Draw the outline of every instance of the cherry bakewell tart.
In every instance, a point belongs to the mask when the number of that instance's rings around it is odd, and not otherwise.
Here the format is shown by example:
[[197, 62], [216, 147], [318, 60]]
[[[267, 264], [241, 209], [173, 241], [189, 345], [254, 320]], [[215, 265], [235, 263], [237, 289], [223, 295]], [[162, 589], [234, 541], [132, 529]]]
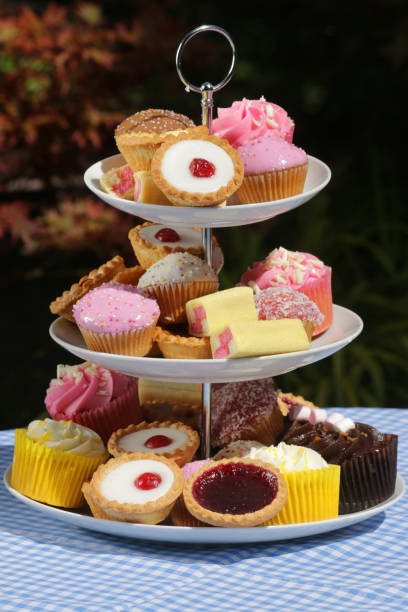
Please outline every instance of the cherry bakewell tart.
[[[128, 235], [133, 249], [139, 263], [146, 269], [169, 254], [186, 251], [191, 254], [204, 259], [204, 253], [202, 243], [202, 232], [200, 228], [179, 227], [175, 228], [150, 222], [146, 222], [131, 229]], [[212, 239], [212, 267], [217, 274], [222, 267], [224, 262], [223, 254], [215, 236], [213, 234]]]
[[137, 172], [141, 170], [149, 170], [152, 158], [155, 152], [168, 134], [177, 133], [193, 126], [194, 122], [186, 116], [170, 110], [158, 109], [147, 109], [134, 114], [122, 121], [117, 127], [115, 131], [115, 138], [118, 148], [133, 171]]
[[182, 493], [187, 510], [200, 521], [219, 527], [249, 527], [261, 524], [269, 520], [279, 512], [286, 502], [287, 496], [287, 489], [285, 480], [280, 471], [271, 465], [261, 461], [242, 458], [232, 458], [213, 462], [203, 467], [189, 478]]
[[75, 323], [72, 309], [75, 303], [88, 292], [106, 282], [112, 281], [115, 276], [121, 271], [125, 269], [124, 259], [117, 254], [114, 258], [103, 264], [97, 269], [91, 271], [80, 279], [78, 283], [73, 284], [69, 290], [64, 291], [62, 295], [56, 298], [49, 306], [51, 312], [68, 320]]
[[85, 488], [84, 492], [91, 501], [91, 510], [97, 510], [103, 516], [110, 520], [150, 524], [156, 524], [164, 520], [170, 512], [176, 500], [182, 492], [184, 484], [183, 474], [179, 466], [173, 461], [153, 453], [144, 453], [136, 452], [111, 459], [96, 470], [89, 484]]
[[208, 129], [202, 126], [198, 128], [192, 128], [175, 136], [169, 136], [154, 155], [151, 167], [153, 179], [159, 188], [175, 206], [215, 206], [220, 204], [236, 191], [243, 181], [243, 164], [237, 152], [228, 142], [208, 133]]
[[168, 421], [162, 422], [157, 421], [150, 423], [144, 421], [136, 425], [130, 425], [124, 429], [120, 429], [113, 433], [108, 441], [108, 451], [115, 457], [135, 452], [148, 453], [154, 453], [166, 458], [171, 459], [181, 466], [190, 461], [198, 449], [200, 442], [198, 433], [181, 422], [172, 422]]

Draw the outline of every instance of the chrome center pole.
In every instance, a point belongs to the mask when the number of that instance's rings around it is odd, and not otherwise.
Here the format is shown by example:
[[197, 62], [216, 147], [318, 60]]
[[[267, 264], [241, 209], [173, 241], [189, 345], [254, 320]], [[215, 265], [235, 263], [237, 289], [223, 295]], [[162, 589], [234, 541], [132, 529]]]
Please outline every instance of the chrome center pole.
[[[203, 25], [194, 29], [186, 35], [179, 45], [176, 55], [176, 68], [180, 79], [185, 86], [187, 92], [192, 91], [201, 94], [202, 120], [202, 124], [206, 126], [211, 134], [213, 109], [213, 93], [224, 87], [230, 80], [232, 76], [236, 59], [236, 53], [235, 46], [230, 36], [227, 31], [220, 27], [212, 25]], [[199, 87], [189, 82], [184, 76], [181, 70], [181, 56], [183, 48], [191, 38], [205, 31], [213, 31], [222, 34], [228, 41], [232, 50], [232, 61], [227, 75], [221, 82], [214, 86], [210, 83], [206, 82]], [[201, 453], [203, 458], [208, 458], [211, 454], [211, 382], [204, 382], [202, 386], [201, 439]], [[208, 265], [212, 266], [212, 232], [211, 227], [204, 227], [202, 233], [202, 243], [205, 259]]]

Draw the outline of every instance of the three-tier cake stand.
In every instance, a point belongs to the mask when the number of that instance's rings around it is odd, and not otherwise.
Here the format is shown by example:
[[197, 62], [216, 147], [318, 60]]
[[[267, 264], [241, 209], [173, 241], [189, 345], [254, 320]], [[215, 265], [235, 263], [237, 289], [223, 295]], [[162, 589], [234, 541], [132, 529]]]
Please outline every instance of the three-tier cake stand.
[[[339, 350], [354, 339], [362, 330], [363, 324], [359, 316], [347, 309], [334, 304], [334, 318], [332, 326], [323, 334], [312, 342], [308, 350], [291, 353], [252, 358], [185, 360], [126, 356], [91, 351], [87, 349], [76, 326], [61, 318], [55, 321], [50, 328], [51, 337], [59, 344], [78, 357], [133, 376], [173, 382], [195, 382], [203, 384], [202, 428], [202, 452], [205, 457], [210, 456], [211, 383], [251, 380], [282, 374], [322, 359]], [[116, 155], [92, 165], [84, 175], [85, 184], [101, 199], [118, 209], [149, 221], [173, 226], [202, 227], [203, 247], [207, 262], [211, 263], [212, 228], [247, 225], [269, 219], [298, 207], [312, 198], [328, 184], [331, 174], [329, 168], [319, 160], [309, 155], [309, 168], [303, 193], [277, 201], [240, 205], [229, 204], [224, 207], [211, 208], [162, 206], [128, 201], [102, 191], [99, 180], [103, 173], [124, 163], [122, 155]], [[187, 91], [201, 93], [202, 121], [211, 130], [213, 102], [213, 93], [225, 86], [231, 80], [236, 60], [235, 46], [228, 32], [217, 26], [205, 25], [192, 30], [179, 45], [176, 56], [177, 72]], [[78, 520], [80, 525], [94, 530], [121, 535], [166, 541], [189, 542], [251, 542], [276, 540], [320, 533], [345, 526], [369, 517], [358, 513], [312, 524], [260, 527], [245, 529], [198, 528], [176, 527], [164, 525], [137, 525], [105, 521], [71, 513], [71, 522]], [[232, 59], [227, 76], [217, 86], [207, 82], [198, 87], [186, 80], [181, 69], [182, 51], [191, 38], [205, 31], [214, 31], [224, 36], [232, 48]]]

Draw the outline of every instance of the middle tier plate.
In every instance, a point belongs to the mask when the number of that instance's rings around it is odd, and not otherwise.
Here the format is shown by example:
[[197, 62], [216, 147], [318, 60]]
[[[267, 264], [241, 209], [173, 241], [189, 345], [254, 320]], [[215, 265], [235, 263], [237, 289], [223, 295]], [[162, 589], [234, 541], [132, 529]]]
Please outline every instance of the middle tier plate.
[[286, 373], [325, 358], [341, 349], [359, 335], [363, 328], [363, 322], [357, 314], [341, 306], [333, 305], [333, 323], [329, 329], [319, 337], [313, 340], [308, 350], [253, 358], [229, 359], [199, 359], [195, 360], [136, 357], [91, 351], [87, 348], [77, 327], [65, 319], [59, 318], [50, 325], [50, 334], [54, 341], [81, 359], [94, 362], [110, 369], [114, 369], [131, 376], [164, 381], [185, 382], [229, 382], [259, 379]]
[[331, 178], [331, 172], [326, 164], [314, 157], [308, 155], [309, 165], [303, 192], [297, 195], [274, 201], [240, 205], [229, 205], [222, 207], [186, 207], [155, 205], [128, 200], [109, 194], [101, 189], [100, 180], [103, 174], [114, 168], [122, 166], [125, 162], [121, 155], [116, 155], [95, 163], [87, 169], [84, 175], [84, 180], [88, 188], [103, 201], [120, 210], [150, 221], [172, 226], [219, 227], [239, 226], [261, 222], [296, 208], [311, 199], [325, 187]]

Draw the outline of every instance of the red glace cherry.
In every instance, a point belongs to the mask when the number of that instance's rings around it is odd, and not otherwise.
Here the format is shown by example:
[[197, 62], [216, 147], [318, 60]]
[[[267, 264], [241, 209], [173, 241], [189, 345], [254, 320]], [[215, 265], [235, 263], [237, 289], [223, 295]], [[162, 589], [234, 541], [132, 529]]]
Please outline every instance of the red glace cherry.
[[144, 445], [145, 447], [153, 449], [162, 447], [170, 445], [173, 441], [170, 437], [163, 435], [154, 435], [145, 441]]
[[195, 158], [190, 162], [189, 168], [193, 176], [200, 178], [207, 178], [212, 177], [215, 173], [216, 169], [214, 164], [205, 159], [201, 158]]
[[149, 472], [145, 472], [137, 477], [134, 482], [134, 484], [138, 489], [145, 490], [150, 490], [158, 487], [162, 481], [162, 480], [159, 474]]
[[181, 238], [179, 234], [173, 229], [169, 228], [162, 228], [155, 234], [155, 238], [160, 241], [165, 242], [176, 242], [181, 240]]

